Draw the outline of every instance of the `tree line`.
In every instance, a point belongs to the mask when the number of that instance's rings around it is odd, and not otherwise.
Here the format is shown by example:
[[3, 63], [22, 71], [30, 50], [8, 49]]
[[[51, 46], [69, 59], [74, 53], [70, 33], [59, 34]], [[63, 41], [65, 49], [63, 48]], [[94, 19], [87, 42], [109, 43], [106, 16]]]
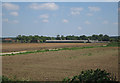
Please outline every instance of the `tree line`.
[[18, 35], [16, 38], [16, 42], [27, 43], [40, 43], [38, 42], [42, 43], [46, 41], [47, 40], [92, 40], [105, 41], [118, 41], [118, 37], [110, 37], [107, 35], [102, 35], [104, 34], [95, 35], [95, 34], [91, 36], [80, 35], [82, 36], [67, 35], [69, 36], [59, 35], [55, 36], [57, 37], [53, 37], [41, 36], [36, 35], [32, 36], [33, 35], [28, 36], [22, 35]]

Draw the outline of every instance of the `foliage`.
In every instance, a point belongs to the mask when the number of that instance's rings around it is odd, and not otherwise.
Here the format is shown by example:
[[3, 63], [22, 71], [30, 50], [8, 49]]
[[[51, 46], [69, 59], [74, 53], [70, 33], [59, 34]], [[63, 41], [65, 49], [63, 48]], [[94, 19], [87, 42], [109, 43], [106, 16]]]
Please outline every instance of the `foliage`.
[[92, 40], [105, 41], [117, 41], [117, 39], [113, 37], [111, 38], [107, 35], [102, 35], [104, 34], [97, 35], [93, 34], [92, 36], [88, 36], [88, 37], [84, 35], [80, 36], [69, 35], [65, 37], [66, 36], [60, 35], [62, 36], [58, 35], [56, 37], [52, 37], [40, 36], [37, 35], [33, 36], [29, 35], [31, 36], [27, 36], [21, 35], [23, 36], [19, 35], [16, 37], [17, 41], [17, 42], [26, 43], [42, 43], [46, 41], [47, 40], [88, 40], [88, 39]]
[[26, 43], [42, 43], [46, 41], [46, 40], [50, 40], [51, 38], [52, 37], [41, 36], [35, 35], [33, 36], [29, 35], [31, 36], [27, 36], [21, 35], [23, 36], [19, 35], [16, 37], [17, 42]]
[[[2, 83], [22, 83], [20, 82], [24, 83], [28, 83], [30, 81], [28, 80], [23, 80], [25, 79], [21, 80], [16, 79], [16, 77], [12, 78], [12, 79], [7, 77], [3, 75], [2, 78]], [[0, 80], [1, 80], [1, 79], [0, 78]]]
[[79, 36], [70, 35], [66, 36], [62, 35], [58, 35], [55, 37], [40, 36], [36, 35], [32, 36], [33, 35], [27, 36], [23, 35], [19, 35], [15, 38], [10, 38], [13, 39], [8, 41], [4, 40], [6, 38], [1, 38], [3, 39], [2, 42], [12, 42], [14, 39], [15, 42], [26, 43], [43, 43], [47, 40], [91, 40], [106, 41], [120, 41], [120, 37], [119, 36], [111, 37], [110, 37], [107, 35], [100, 34], [98, 35], [93, 34], [92, 36], [87, 36], [83, 35]]
[[7, 81], [11, 81], [13, 80], [5, 76], [2, 76], [2, 82]]
[[67, 78], [63, 79], [63, 82], [71, 83], [75, 82], [73, 83], [90, 83], [90, 82], [94, 83], [98, 83], [109, 82], [116, 81], [116, 78], [110, 75], [112, 74], [108, 73], [104, 70], [98, 69], [94, 70], [90, 69], [92, 70], [88, 70], [82, 71], [79, 75], [75, 76], [74, 76], [71, 78], [65, 77]]

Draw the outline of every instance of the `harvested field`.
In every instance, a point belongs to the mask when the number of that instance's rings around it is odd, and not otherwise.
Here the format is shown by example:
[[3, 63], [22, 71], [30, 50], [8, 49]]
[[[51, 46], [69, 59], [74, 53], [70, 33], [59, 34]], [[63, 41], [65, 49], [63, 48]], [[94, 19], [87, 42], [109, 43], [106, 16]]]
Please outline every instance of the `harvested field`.
[[105, 70], [118, 76], [118, 48], [116, 47], [101, 47], [97, 48], [93, 48], [73, 50], [68, 50], [54, 51], [37, 53], [21, 55], [9, 56], [3, 56], [3, 68], [2, 66], [3, 71], [3, 75], [7, 76], [10, 78], [16, 76], [17, 79], [28, 79], [34, 81], [59, 81], [63, 80], [63, 78], [67, 77], [71, 77], [78, 74], [83, 70], [90, 69], [97, 69], [95, 68], [105, 69]]
[[56, 48], [71, 47], [75, 47], [88, 46], [104, 45], [107, 43], [3, 43], [2, 46], [2, 52], [7, 52], [20, 51], [24, 51], [39, 50], [43, 49]]

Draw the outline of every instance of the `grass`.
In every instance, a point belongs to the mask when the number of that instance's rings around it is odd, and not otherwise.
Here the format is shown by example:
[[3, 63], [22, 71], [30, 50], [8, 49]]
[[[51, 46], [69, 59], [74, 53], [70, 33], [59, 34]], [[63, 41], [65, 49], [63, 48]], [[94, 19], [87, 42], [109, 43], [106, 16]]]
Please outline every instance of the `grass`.
[[88, 56], [92, 56], [92, 53], [86, 53], [81, 55], [86, 56], [87, 55]]
[[112, 43], [108, 43], [107, 47], [108, 46], [116, 47], [116, 46], [120, 47], [120, 42], [110, 42]]
[[92, 54], [93, 53], [88, 53], [88, 56], [91, 56]]
[[[102, 46], [90, 46], [78, 47], [64, 48], [50, 49], [40, 50], [34, 51], [30, 51], [24, 52], [13, 54], [14, 53], [10, 54], [0, 55], [1, 56], [10, 56], [14, 55], [27, 54], [34, 53], [43, 52], [54, 51], [67, 50], [72, 50], [85, 49], [93, 48], [102, 47], [112, 47], [110, 46], [114, 47], [118, 46], [120, 43], [116, 42], [110, 42], [112, 43], [108, 43], [108, 45]], [[86, 55], [90, 56], [93, 54], [90, 53]]]

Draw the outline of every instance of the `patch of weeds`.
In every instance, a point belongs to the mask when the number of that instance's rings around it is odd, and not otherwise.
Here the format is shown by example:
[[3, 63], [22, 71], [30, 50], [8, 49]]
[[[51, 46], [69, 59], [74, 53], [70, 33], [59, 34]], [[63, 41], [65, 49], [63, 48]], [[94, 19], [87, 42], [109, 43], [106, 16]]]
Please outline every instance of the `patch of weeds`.
[[86, 53], [81, 55], [84, 55], [82, 56], [88, 55]]
[[88, 56], [92, 56], [92, 53], [86, 53], [81, 55], [83, 55], [83, 56], [87, 55]]
[[111, 56], [118, 56], [118, 54], [114, 55]]
[[73, 56], [69, 57], [69, 59], [74, 59], [78, 57], [76, 56]]
[[88, 56], [92, 56], [92, 53], [88, 53]]
[[72, 57], [69, 57], [69, 59], [72, 59]]

